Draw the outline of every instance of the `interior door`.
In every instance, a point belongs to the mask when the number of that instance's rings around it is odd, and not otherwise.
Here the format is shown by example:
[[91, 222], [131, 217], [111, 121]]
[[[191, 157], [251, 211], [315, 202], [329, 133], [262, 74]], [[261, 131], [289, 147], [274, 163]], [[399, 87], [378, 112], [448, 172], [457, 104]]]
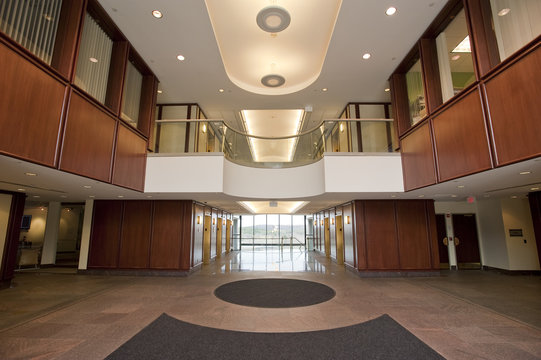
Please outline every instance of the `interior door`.
[[439, 256], [440, 264], [440, 268], [449, 268], [448, 247], [445, 245], [443, 240], [447, 237], [446, 225], [445, 220], [445, 215], [441, 214], [436, 214], [437, 239], [438, 243]]
[[344, 237], [343, 226], [342, 215], [338, 215], [337, 217], [336, 215], [336, 260], [338, 265], [343, 265], [344, 263]]
[[204, 229], [203, 250], [203, 262], [204, 264], [208, 264], [210, 263], [211, 255], [211, 223], [212, 219], [211, 216], [209, 216], [205, 215], [204, 220]]
[[328, 217], [324, 219], [324, 247], [325, 253], [327, 258], [330, 258], [331, 251], [330, 248], [330, 222]]
[[475, 214], [453, 214], [453, 226], [455, 238], [455, 246], [456, 250], [458, 267], [464, 269], [478, 269], [481, 267], [480, 260], [479, 244], [478, 240]]

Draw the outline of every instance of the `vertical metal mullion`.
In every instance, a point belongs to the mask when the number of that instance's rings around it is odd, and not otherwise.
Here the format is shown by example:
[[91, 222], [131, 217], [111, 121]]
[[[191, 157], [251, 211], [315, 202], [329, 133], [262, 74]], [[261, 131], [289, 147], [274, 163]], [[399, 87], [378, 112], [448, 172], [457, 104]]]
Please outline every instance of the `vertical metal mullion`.
[[18, 21], [17, 16], [19, 9], [19, 5], [23, 6], [22, 5], [22, 3], [16, 1], [14, 6], [12, 7], [11, 16], [11, 21], [8, 22], [12, 25], [7, 34], [7, 35], [13, 38], [15, 37], [14, 34]]
[[40, 57], [39, 52], [39, 46], [44, 31], [43, 27], [43, 14], [44, 2], [41, 2], [40, 5], [38, 12], [37, 10], [36, 18], [37, 20], [36, 35], [33, 43], [31, 52], [39, 57]]
[[51, 20], [45, 19], [44, 23], [44, 33], [41, 40], [39, 45], [40, 51], [41, 56], [38, 57], [47, 62], [48, 55], [47, 51], [50, 35], [52, 31], [52, 16], [51, 18], [52, 9], [52, 5], [53, 5], [51, 0], [48, 0], [44, 6], [46, 6], [46, 11], [41, 15], [43, 16], [48, 15], [51, 19]]
[[25, 46], [23, 43], [25, 39], [26, 32], [25, 31], [26, 24], [28, 17], [28, 7], [30, 6], [26, 6], [25, 12], [24, 10], [19, 18], [23, 21], [20, 25], [20, 29], [16, 35], [15, 40], [15, 41], [22, 45], [24, 48]]

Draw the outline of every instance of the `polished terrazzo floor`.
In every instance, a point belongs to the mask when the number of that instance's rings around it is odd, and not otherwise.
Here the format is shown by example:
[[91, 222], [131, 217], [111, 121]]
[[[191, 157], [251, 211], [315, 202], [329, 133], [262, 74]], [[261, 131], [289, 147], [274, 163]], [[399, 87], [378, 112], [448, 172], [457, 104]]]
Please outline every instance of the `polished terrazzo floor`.
[[[16, 273], [13, 288], [0, 291], [0, 359], [102, 359], [117, 348], [164, 312], [175, 318], [196, 324], [226, 329], [261, 332], [293, 332], [335, 328], [367, 321], [386, 313], [442, 355], [448, 359], [541, 359], [541, 276], [512, 276], [480, 271], [445, 272], [439, 277], [409, 278], [362, 278], [313, 252], [266, 249], [247, 249], [223, 257], [188, 277], [141, 277], [76, 275], [63, 270], [57, 273], [54, 269], [23, 271]], [[332, 287], [337, 295], [329, 301], [312, 306], [282, 309], [251, 308], [221, 301], [213, 295], [213, 290], [224, 283], [244, 279], [277, 277], [317, 281]]]

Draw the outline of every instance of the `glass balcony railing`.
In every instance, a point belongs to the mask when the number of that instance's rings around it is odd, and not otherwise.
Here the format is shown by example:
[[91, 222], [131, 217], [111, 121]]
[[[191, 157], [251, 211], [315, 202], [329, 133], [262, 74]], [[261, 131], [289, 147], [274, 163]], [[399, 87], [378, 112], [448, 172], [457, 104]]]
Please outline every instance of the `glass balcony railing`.
[[230, 127], [221, 120], [210, 120], [156, 120], [154, 153], [166, 154], [205, 153], [221, 152], [228, 160], [244, 166], [270, 168], [285, 168], [306, 165], [320, 160], [325, 152], [356, 153], [388, 153], [397, 151], [397, 141], [393, 127], [393, 119], [352, 119], [326, 120], [314, 129], [291, 136], [273, 138], [248, 135]]

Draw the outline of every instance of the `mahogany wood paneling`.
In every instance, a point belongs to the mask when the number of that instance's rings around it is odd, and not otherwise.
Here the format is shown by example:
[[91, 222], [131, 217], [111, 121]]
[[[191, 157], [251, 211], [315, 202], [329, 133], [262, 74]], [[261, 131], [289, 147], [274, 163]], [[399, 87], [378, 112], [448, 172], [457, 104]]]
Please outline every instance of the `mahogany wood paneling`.
[[118, 261], [120, 238], [120, 234], [122, 221], [123, 201], [118, 201], [99, 200], [94, 202], [92, 227], [89, 253], [88, 268], [118, 268]]
[[448, 248], [444, 243], [443, 239], [447, 237], [446, 225], [445, 218], [446, 215], [442, 214], [437, 214], [436, 216], [437, 238], [440, 264], [444, 264], [449, 265]]
[[193, 237], [194, 226], [193, 222], [194, 218], [194, 206], [192, 200], [181, 200], [182, 218], [181, 248], [180, 269], [187, 271], [191, 268], [193, 263], [199, 264], [202, 260], [202, 238], [201, 241], [201, 245], [200, 258], [194, 260], [198, 260], [196, 262], [192, 260], [193, 249], [193, 245], [192, 241]]
[[410, 128], [409, 109], [407, 90], [407, 85], [405, 75], [406, 74], [398, 73], [392, 75], [390, 79], [391, 95], [393, 109], [394, 123], [396, 133], [401, 136]]
[[432, 269], [436, 270], [440, 268], [440, 260], [438, 242], [441, 239], [438, 239], [435, 210], [434, 201], [428, 200], [424, 202], [426, 207], [427, 231], [428, 235], [431, 254], [431, 261]]
[[492, 163], [481, 98], [478, 87], [476, 87], [454, 102], [444, 110], [433, 117], [432, 122], [437, 158], [439, 181], [444, 181], [478, 172], [492, 168]]
[[60, 164], [60, 169], [106, 182], [110, 182], [114, 140], [117, 120], [113, 118], [77, 93], [78, 92], [72, 91], [67, 120], [65, 126]]
[[466, 263], [480, 263], [480, 255], [479, 244], [475, 214], [453, 214], [452, 217], [454, 237], [459, 244], [455, 246], [457, 261], [458, 265]]
[[150, 139], [153, 132], [155, 118], [156, 100], [157, 98], [158, 82], [155, 76], [151, 75], [145, 75], [143, 78], [141, 93], [139, 117], [138, 122], [138, 128], [147, 139]]
[[77, 40], [83, 12], [84, 0], [72, 0], [70, 1], [63, 1], [55, 41], [53, 55], [51, 61], [51, 67], [55, 69], [67, 79], [71, 80], [73, 70], [75, 54], [77, 46]]
[[[345, 264], [355, 268], [356, 266], [356, 252], [355, 245], [353, 212], [353, 204], [347, 204], [343, 206], [343, 214], [344, 254], [344, 260]], [[348, 217], [349, 219], [349, 225], [348, 222]]]
[[26, 195], [21, 193], [9, 193], [12, 197], [6, 232], [6, 234], [3, 255], [0, 259], [0, 287], [9, 287], [11, 280], [14, 276], [14, 272], [17, 261], [17, 254], [19, 246], [20, 231], [22, 218], [24, 211]]
[[411, 200], [402, 200], [395, 202], [396, 209], [397, 233], [401, 269], [431, 269], [431, 257], [430, 240], [428, 232], [425, 210], [425, 201]]
[[367, 254], [365, 229], [364, 210], [364, 202], [358, 200], [354, 202], [355, 226], [356, 245], [357, 261], [357, 270], [363, 270], [367, 269]]
[[430, 39], [420, 39], [420, 53], [423, 70], [423, 79], [425, 88], [427, 107], [429, 113], [432, 113], [443, 102], [439, 70], [438, 59], [435, 37]]
[[191, 266], [193, 267], [198, 265], [202, 263], [203, 259], [203, 255], [204, 225], [204, 207], [199, 204], [195, 204], [194, 207], [194, 220], [193, 218], [194, 226], [192, 252], [192, 261]]
[[436, 175], [430, 129], [428, 123], [424, 123], [419, 127], [405, 137], [401, 139], [402, 164], [404, 180], [404, 186], [406, 190], [410, 190], [434, 184], [436, 183]]
[[535, 49], [485, 82], [485, 88], [492, 129], [493, 140], [496, 156], [497, 165], [503, 165], [541, 155], [541, 143], [540, 139], [541, 127], [540, 115], [541, 111], [541, 87], [538, 82], [541, 77], [541, 44], [538, 44]]
[[129, 43], [126, 41], [115, 41], [113, 44], [106, 95], [105, 105], [118, 116], [120, 115], [121, 98], [123, 87], [123, 81], [125, 74], [126, 65], [128, 60], [128, 55]]
[[367, 264], [369, 269], [385, 270], [390, 269], [400, 269], [397, 235], [395, 226], [396, 222], [394, 205], [394, 201], [372, 200], [364, 201], [364, 214], [365, 236], [367, 256]]
[[119, 124], [118, 128], [116, 146], [112, 183], [116, 185], [127, 187], [136, 190], [143, 191], [144, 187], [146, 163], [146, 159], [147, 141], [127, 126], [123, 124]]
[[152, 201], [129, 200], [124, 202], [124, 208], [122, 226], [119, 260], [119, 268], [128, 269], [142, 269], [149, 268], [150, 240]]
[[152, 220], [152, 236], [150, 252], [150, 268], [159, 269], [177, 269], [180, 267], [181, 249], [181, 242], [183, 218], [184, 214], [181, 201], [165, 201], [154, 201], [154, 208]]
[[55, 162], [64, 102], [66, 95], [66, 86], [55, 79], [0, 42], [0, 83], [3, 90], [0, 96], [0, 153], [14, 156], [49, 166], [55, 166]]
[[538, 257], [541, 264], [541, 192], [528, 193], [531, 214], [536, 240]]

